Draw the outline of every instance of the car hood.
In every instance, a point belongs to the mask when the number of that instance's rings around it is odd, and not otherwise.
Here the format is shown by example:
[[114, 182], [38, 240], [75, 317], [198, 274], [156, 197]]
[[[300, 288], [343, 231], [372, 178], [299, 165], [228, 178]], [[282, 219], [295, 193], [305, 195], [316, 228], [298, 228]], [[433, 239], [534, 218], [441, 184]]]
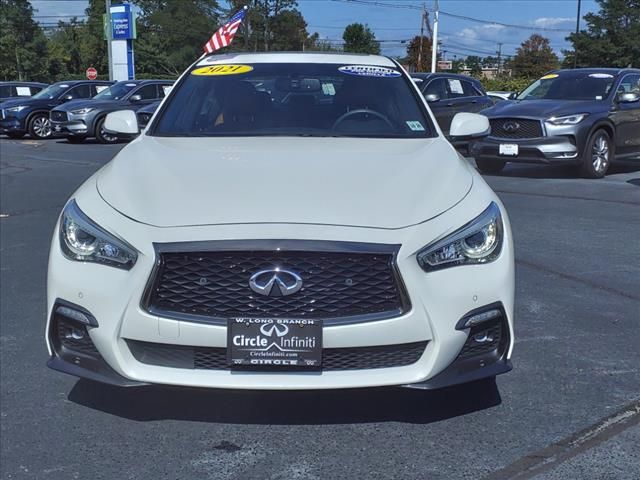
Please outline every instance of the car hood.
[[37, 108], [42, 107], [49, 107], [57, 103], [57, 99], [36, 99], [29, 97], [20, 97], [22, 98], [11, 99], [0, 103], [0, 108], [6, 109], [11, 107], [25, 105], [31, 107]]
[[294, 138], [289, 137], [187, 138], [143, 137], [124, 148], [98, 175], [97, 188], [103, 199], [119, 212], [139, 222], [159, 227], [259, 223], [289, 223], [350, 226], [395, 229], [417, 224], [434, 217], [454, 206], [469, 192], [473, 182], [471, 171], [448, 143], [440, 138], [416, 139]]
[[489, 108], [482, 111], [483, 114], [489, 117], [531, 117], [543, 119], [555, 116], [561, 116], [582, 113], [592, 113], [607, 110], [607, 101], [573, 101], [551, 100], [523, 100], [521, 101], [506, 101], [500, 102]]
[[56, 107], [56, 110], [63, 111], [69, 111], [83, 108], [106, 109], [110, 109], [114, 110], [121, 108], [129, 104], [118, 100], [102, 100], [82, 99], [80, 100], [72, 100]]

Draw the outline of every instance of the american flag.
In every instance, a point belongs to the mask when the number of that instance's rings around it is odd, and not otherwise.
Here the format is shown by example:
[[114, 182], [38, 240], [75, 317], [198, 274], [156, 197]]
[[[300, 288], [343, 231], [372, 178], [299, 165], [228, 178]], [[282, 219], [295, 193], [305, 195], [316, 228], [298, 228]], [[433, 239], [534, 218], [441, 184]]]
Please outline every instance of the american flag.
[[205, 53], [211, 53], [221, 48], [229, 45], [232, 41], [237, 31], [245, 16], [247, 9], [246, 5], [243, 9], [238, 12], [224, 25], [216, 32], [213, 35], [204, 46]]

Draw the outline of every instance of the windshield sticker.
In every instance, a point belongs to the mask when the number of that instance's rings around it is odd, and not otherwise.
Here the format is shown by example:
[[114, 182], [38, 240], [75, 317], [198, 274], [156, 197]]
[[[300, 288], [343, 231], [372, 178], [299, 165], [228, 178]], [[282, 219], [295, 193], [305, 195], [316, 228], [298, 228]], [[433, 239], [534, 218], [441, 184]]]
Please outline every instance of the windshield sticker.
[[557, 78], [560, 75], [556, 74], [549, 74], [540, 78], [540, 80], [544, 80]]
[[24, 87], [16, 86], [16, 91], [18, 96], [31, 96], [31, 94], [30, 87]]
[[191, 73], [192, 75], [201, 76], [211, 76], [234, 75], [250, 72], [253, 70], [253, 67], [248, 65], [213, 65], [194, 69]]
[[396, 70], [388, 68], [366, 65], [352, 65], [348, 66], [343, 66], [338, 69], [341, 73], [358, 76], [376, 77], [387, 78], [400, 77], [401, 73]]
[[449, 79], [448, 82], [451, 93], [458, 94], [464, 94], [463, 88], [460, 80], [456, 79]]
[[137, 85], [134, 83], [127, 83], [126, 86], [129, 87], [134, 87]]
[[322, 83], [322, 88], [324, 95], [333, 96], [337, 93], [334, 86], [332, 83]]
[[163, 85], [162, 87], [164, 95], [166, 96], [167, 95], [170, 93], [173, 87], [173, 85]]
[[594, 98], [597, 100], [602, 100], [603, 97], [600, 95], [599, 95]]
[[592, 73], [594, 74], [589, 74], [589, 76], [590, 78], [607, 79], [613, 78], [613, 75], [604, 73]]
[[108, 89], [110, 87], [103, 85], [96, 85], [95, 88], [96, 88], [96, 92], [99, 93], [103, 91], [104, 90]]
[[406, 121], [407, 126], [413, 131], [425, 131], [424, 127], [420, 121]]

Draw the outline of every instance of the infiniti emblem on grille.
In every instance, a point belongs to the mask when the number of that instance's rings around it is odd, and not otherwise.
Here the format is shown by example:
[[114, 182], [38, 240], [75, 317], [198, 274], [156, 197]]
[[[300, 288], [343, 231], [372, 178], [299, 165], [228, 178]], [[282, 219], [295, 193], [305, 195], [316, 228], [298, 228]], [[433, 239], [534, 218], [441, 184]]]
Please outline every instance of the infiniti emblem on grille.
[[511, 133], [515, 132], [520, 129], [521, 125], [517, 122], [513, 121], [508, 121], [510, 122], [505, 122], [502, 128], [505, 131]]
[[286, 296], [291, 295], [297, 292], [302, 288], [303, 282], [301, 277], [292, 271], [275, 268], [274, 269], [264, 270], [258, 272], [252, 275], [249, 281], [250, 288], [255, 292], [261, 295], [272, 297]]

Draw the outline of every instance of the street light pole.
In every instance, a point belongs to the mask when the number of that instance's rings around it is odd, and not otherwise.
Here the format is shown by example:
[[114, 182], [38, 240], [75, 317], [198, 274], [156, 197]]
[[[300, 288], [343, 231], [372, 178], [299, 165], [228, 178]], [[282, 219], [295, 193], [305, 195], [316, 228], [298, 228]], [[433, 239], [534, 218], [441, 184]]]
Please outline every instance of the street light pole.
[[438, 0], [436, 0], [435, 4], [434, 23], [432, 43], [432, 54], [431, 71], [432, 73], [436, 72], [436, 65], [438, 42], [438, 34], [439, 12], [439, 4]]
[[[577, 8], [576, 29], [576, 37], [579, 33], [580, 20], [581, 0], [578, 0]], [[578, 49], [577, 48], [577, 37], [575, 42], [574, 43], [574, 69], [577, 68]]]

